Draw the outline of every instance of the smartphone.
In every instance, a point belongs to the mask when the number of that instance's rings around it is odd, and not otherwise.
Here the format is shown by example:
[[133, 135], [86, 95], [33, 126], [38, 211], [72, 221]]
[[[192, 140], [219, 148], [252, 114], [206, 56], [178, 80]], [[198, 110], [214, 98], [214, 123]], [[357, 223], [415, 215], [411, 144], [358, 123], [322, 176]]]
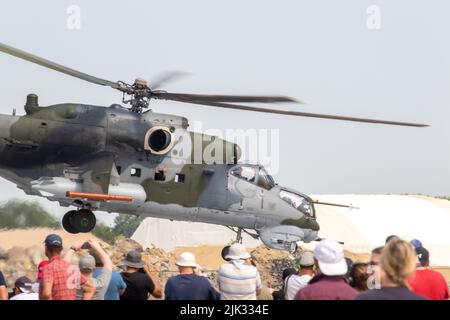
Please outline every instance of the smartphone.
[[88, 242], [84, 242], [82, 246], [80, 247], [83, 249], [90, 249], [91, 247], [89, 243]]

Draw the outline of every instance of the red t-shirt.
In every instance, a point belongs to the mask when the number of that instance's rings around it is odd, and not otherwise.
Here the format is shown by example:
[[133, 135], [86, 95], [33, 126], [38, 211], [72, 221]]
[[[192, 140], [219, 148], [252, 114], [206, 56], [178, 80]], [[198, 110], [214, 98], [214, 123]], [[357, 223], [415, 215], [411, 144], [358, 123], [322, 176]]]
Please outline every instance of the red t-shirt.
[[407, 280], [410, 286], [412, 291], [433, 300], [444, 300], [449, 299], [449, 290], [448, 285], [445, 279], [442, 274], [434, 270], [428, 268], [426, 269], [417, 269], [413, 275]]

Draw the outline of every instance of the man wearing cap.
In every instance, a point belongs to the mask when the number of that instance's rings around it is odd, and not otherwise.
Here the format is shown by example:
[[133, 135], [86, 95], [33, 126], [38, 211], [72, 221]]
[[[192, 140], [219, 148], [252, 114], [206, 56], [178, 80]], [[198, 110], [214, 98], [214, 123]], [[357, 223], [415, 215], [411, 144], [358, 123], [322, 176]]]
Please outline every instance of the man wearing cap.
[[176, 265], [178, 266], [180, 274], [169, 278], [165, 287], [165, 300], [218, 300], [220, 296], [206, 277], [197, 275], [195, 271], [198, 266], [196, 262], [195, 257], [191, 252], [183, 252], [179, 257]]
[[[81, 287], [77, 289], [76, 298], [78, 300], [103, 300], [111, 278], [112, 268], [112, 262], [108, 255], [96, 240], [90, 239], [87, 243], [91, 253], [98, 256], [104, 265], [102, 273], [98, 277], [94, 278], [93, 275], [96, 263], [93, 255], [89, 254], [82, 255], [79, 260], [78, 265], [81, 275], [87, 279], [87, 283], [95, 290], [89, 290], [89, 294]], [[83, 243], [76, 242], [63, 258], [67, 261], [71, 261], [74, 253], [84, 247]]]
[[423, 247], [423, 246], [421, 241], [417, 239], [414, 239], [410, 241], [411, 244], [414, 248], [415, 249]]
[[346, 279], [346, 276], [348, 268], [344, 255], [343, 247], [338, 242], [330, 240], [322, 240], [316, 247], [314, 251], [314, 257], [319, 272], [311, 279], [306, 287], [298, 291], [295, 297], [295, 300], [352, 300], [358, 295], [357, 291], [349, 286]]
[[154, 281], [148, 268], [142, 259], [141, 253], [135, 250], [133, 250], [127, 253], [126, 258], [121, 262], [125, 269], [121, 274], [123, 279], [127, 286], [125, 291], [119, 300], [148, 300], [149, 294], [156, 298], [161, 298], [162, 294], [161, 289], [158, 283]]
[[49, 234], [44, 241], [45, 247], [45, 254], [49, 260], [49, 264], [42, 269], [42, 278], [40, 279], [39, 292], [39, 300], [74, 300], [76, 296], [77, 285], [80, 285], [87, 289], [85, 276], [80, 277], [78, 268], [61, 258], [61, 253], [63, 249], [63, 245], [61, 237], [55, 234]]
[[219, 269], [217, 278], [221, 300], [256, 300], [258, 294], [260, 294], [262, 285], [259, 273], [256, 267], [251, 264], [250, 255], [242, 244], [236, 243], [231, 245], [225, 258], [230, 261], [227, 263], [222, 265]]
[[430, 267], [429, 255], [429, 251], [422, 246], [416, 246], [415, 250], [419, 263], [414, 274], [411, 275], [408, 279], [408, 283], [412, 291], [429, 299], [434, 300], [445, 300], [449, 299], [449, 289], [446, 281], [443, 275]]
[[28, 278], [24, 276], [19, 278], [15, 281], [14, 296], [9, 300], [39, 300], [39, 296], [37, 292], [33, 292], [33, 282]]
[[314, 274], [314, 270], [315, 264], [313, 252], [307, 251], [303, 252], [298, 260], [298, 273], [287, 277], [285, 280], [285, 300], [293, 300], [298, 291], [302, 289], [308, 285], [309, 281], [313, 278]]

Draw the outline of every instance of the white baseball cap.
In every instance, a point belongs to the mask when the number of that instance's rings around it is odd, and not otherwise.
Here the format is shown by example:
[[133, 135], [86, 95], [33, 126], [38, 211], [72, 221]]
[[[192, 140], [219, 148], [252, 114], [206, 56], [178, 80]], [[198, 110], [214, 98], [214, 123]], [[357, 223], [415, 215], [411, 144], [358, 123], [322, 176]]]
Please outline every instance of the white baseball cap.
[[348, 270], [347, 264], [344, 255], [344, 251], [342, 245], [335, 241], [331, 240], [321, 240], [314, 250], [314, 256], [318, 263], [320, 269], [322, 273], [326, 275], [331, 276], [345, 275]]
[[227, 256], [225, 257], [226, 259], [237, 260], [242, 259], [244, 260], [250, 258], [251, 256], [243, 245], [239, 243], [233, 243], [229, 248]]
[[195, 255], [189, 252], [185, 252], [181, 253], [176, 264], [177, 266], [188, 267], [196, 268], [198, 265], [196, 262]]

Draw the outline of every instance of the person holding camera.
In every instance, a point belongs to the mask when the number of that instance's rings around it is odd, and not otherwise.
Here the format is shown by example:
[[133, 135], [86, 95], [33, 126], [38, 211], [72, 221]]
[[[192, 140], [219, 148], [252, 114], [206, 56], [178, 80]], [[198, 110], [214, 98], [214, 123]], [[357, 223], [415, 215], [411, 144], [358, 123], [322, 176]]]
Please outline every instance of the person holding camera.
[[[86, 288], [78, 288], [76, 294], [76, 300], [104, 300], [105, 294], [111, 281], [112, 269], [113, 264], [107, 253], [103, 250], [98, 241], [91, 239], [86, 242], [77, 242], [71, 246], [69, 251], [66, 254], [64, 258], [67, 262], [71, 261], [74, 254], [82, 249], [89, 249], [90, 253], [85, 254], [80, 257], [78, 265], [82, 278], [83, 276], [91, 287], [86, 290]], [[93, 275], [96, 265], [96, 261], [93, 255], [98, 256], [103, 265], [102, 273], [95, 277]]]
[[121, 273], [122, 277], [126, 284], [125, 292], [120, 296], [120, 300], [148, 300], [149, 296], [150, 295], [156, 298], [162, 298], [162, 293], [160, 285], [155, 281], [154, 281], [148, 268], [144, 261], [142, 260], [141, 253], [135, 250], [133, 250], [127, 253], [126, 258], [122, 260], [122, 264], [125, 270]]

